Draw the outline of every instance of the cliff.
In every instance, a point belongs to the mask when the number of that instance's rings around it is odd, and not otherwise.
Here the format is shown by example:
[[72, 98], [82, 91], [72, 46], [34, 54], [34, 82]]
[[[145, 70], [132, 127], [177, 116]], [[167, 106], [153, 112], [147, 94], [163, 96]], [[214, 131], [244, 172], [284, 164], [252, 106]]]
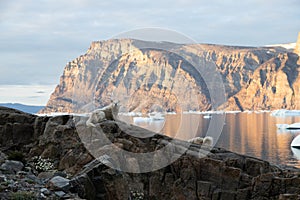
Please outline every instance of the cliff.
[[294, 53], [298, 55], [299, 57], [300, 55], [300, 33], [299, 31], [298, 36], [295, 49], [294, 48]]
[[[11, 109], [0, 107], [0, 138], [1, 150], [5, 153], [18, 151], [23, 153], [25, 157], [23, 162], [5, 160], [2, 152], [0, 152], [0, 194], [2, 199], [8, 199], [13, 195], [19, 194], [26, 195], [30, 191], [30, 196], [49, 199], [53, 198], [70, 199], [112, 199], [116, 200], [131, 199], [228, 199], [297, 199], [300, 195], [300, 176], [299, 169], [291, 168], [281, 168], [259, 159], [238, 154], [215, 147], [211, 149], [205, 146], [190, 144], [184, 141], [176, 140], [163, 135], [152, 133], [141, 128], [130, 125], [120, 121], [104, 121], [98, 124], [91, 130], [84, 125], [87, 117], [70, 115], [51, 117], [46, 117], [31, 115]], [[136, 154], [142, 155], [163, 150], [163, 154], [147, 159], [140, 159]], [[39, 156], [40, 163], [45, 163], [37, 166], [44, 168], [42, 172], [31, 164], [34, 156]], [[46, 162], [49, 158], [53, 164], [53, 168], [45, 171]], [[146, 172], [142, 172], [144, 167], [153, 169]], [[139, 170], [143, 173], [133, 173], [132, 169]], [[167, 161], [169, 163], [162, 167], [156, 168]], [[105, 138], [109, 140], [110, 144], [103, 143]], [[100, 131], [105, 137], [99, 138]]]
[[[235, 102], [240, 100], [243, 95], [248, 94], [252, 102], [241, 102], [243, 109], [254, 108], [272, 109], [287, 108], [299, 108], [297, 101], [298, 88], [297, 84], [299, 63], [297, 55], [286, 51], [282, 48], [270, 47], [259, 48], [249, 47], [242, 47], [202, 44], [177, 44], [165, 42], [150, 42], [128, 39], [116, 39], [104, 41], [93, 42], [87, 52], [66, 65], [64, 72], [60, 79], [60, 83], [56, 88], [46, 106], [40, 113], [61, 112], [88, 112], [98, 107], [106, 105], [113, 99], [121, 101], [124, 111], [133, 111], [148, 112], [158, 107], [163, 110], [169, 111], [192, 110], [199, 110], [203, 111], [217, 108], [213, 106], [211, 93], [223, 83], [225, 88], [224, 97], [230, 100], [220, 108], [236, 109]], [[261, 100], [270, 94], [269, 89], [277, 88], [276, 92], [271, 94], [277, 98], [271, 101]], [[216, 82], [212, 76], [214, 69], [219, 73], [222, 81]], [[278, 80], [276, 83], [268, 80], [268, 84], [262, 85], [266, 75]], [[263, 76], [259, 87], [249, 86], [255, 82], [258, 76]], [[269, 74], [268, 66], [275, 69]], [[213, 70], [209, 69], [208, 65], [213, 66]], [[282, 79], [281, 74], [288, 77]], [[279, 90], [284, 86], [281, 93]], [[251, 98], [256, 97], [259, 92], [258, 98]]]
[[229, 98], [227, 103], [225, 103], [222, 107], [227, 110], [273, 110], [282, 108], [287, 109], [300, 109], [300, 78], [299, 74], [300, 68], [299, 56], [293, 53], [281, 53], [256, 69], [246, 85], [235, 95]]

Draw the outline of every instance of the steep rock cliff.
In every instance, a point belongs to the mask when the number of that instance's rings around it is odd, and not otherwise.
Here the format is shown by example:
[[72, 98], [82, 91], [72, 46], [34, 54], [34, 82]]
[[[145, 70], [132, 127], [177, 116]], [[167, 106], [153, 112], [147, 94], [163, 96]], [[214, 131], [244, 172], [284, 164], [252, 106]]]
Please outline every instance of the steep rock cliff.
[[296, 45], [294, 50], [294, 54], [295, 52], [299, 57], [300, 55], [300, 33], [299, 31], [297, 40]]
[[260, 110], [289, 109], [300, 109], [300, 75], [299, 77], [300, 65], [299, 58], [296, 54], [292, 53], [283, 53], [271, 59], [267, 62], [263, 64], [258, 68], [254, 71], [253, 75], [246, 85], [242, 90], [232, 97], [228, 99], [228, 102], [222, 107], [228, 110]]
[[[298, 66], [297, 62], [298, 58], [296, 54], [290, 53], [281, 48], [269, 47], [260, 48], [227, 46], [203, 44], [177, 44], [165, 42], [150, 42], [128, 39], [116, 39], [105, 41], [93, 42], [86, 53], [67, 64], [59, 84], [51, 96], [46, 106], [40, 113], [61, 112], [88, 112], [98, 107], [109, 104], [111, 100], [119, 100], [123, 106], [123, 111], [136, 111], [147, 112], [159, 109], [169, 111], [192, 110], [209, 110], [213, 108], [212, 103], [211, 92], [214, 92], [214, 87], [218, 87], [222, 84], [211, 79], [207, 65], [202, 62], [209, 63], [220, 74], [225, 90], [224, 96], [230, 100], [220, 108], [224, 109], [242, 109], [255, 108], [272, 109], [285, 107], [289, 108], [296, 108], [297, 96]], [[265, 81], [265, 76], [278, 80], [275, 95], [273, 91], [269, 99], [276, 98], [269, 102], [259, 99], [245, 99], [247, 106], [238, 106], [241, 97], [246, 95], [255, 96], [259, 93], [259, 98], [266, 98], [270, 94], [251, 85]], [[213, 83], [213, 87], [207, 85], [209, 78]], [[264, 87], [274, 89], [268, 82]], [[271, 75], [268, 69], [276, 66]], [[282, 77], [282, 73], [288, 77]], [[257, 79], [263, 76], [261, 81]], [[282, 103], [285, 98], [285, 104]], [[286, 86], [283, 90], [282, 86]], [[265, 105], [261, 106], [261, 102]]]

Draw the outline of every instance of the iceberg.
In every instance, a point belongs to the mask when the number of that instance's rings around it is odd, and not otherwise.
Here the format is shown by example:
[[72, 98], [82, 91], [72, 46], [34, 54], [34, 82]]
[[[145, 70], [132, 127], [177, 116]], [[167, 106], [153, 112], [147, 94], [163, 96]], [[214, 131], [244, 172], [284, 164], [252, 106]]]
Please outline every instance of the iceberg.
[[148, 114], [151, 120], [164, 120], [165, 118], [163, 113], [153, 112]]
[[291, 147], [292, 152], [294, 156], [297, 160], [300, 160], [300, 149], [298, 148]]
[[296, 136], [293, 140], [291, 144], [291, 147], [298, 148], [300, 148], [300, 135]]
[[281, 109], [279, 110], [274, 110], [271, 114], [271, 116], [279, 117], [290, 116], [300, 116], [300, 110], [289, 110]]
[[288, 124], [276, 124], [277, 128], [280, 129], [300, 129], [300, 123], [295, 123], [291, 124], [290, 125]]
[[133, 117], [133, 121], [134, 123], [147, 122], [151, 120], [151, 118], [147, 117]]
[[203, 118], [208, 119], [209, 119], [213, 116], [209, 115], [204, 115]]

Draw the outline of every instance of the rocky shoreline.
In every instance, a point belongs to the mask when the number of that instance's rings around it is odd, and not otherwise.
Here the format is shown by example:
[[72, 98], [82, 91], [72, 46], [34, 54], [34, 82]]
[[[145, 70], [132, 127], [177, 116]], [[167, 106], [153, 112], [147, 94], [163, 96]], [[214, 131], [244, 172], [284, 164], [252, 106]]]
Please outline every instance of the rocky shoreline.
[[[0, 163], [0, 199], [132, 199], [270, 199], [300, 199], [300, 170], [295, 168], [279, 167], [259, 159], [238, 154], [216, 147], [211, 149], [204, 146], [194, 144], [190, 145], [186, 142], [172, 139], [166, 136], [152, 133], [143, 129], [117, 121], [108, 120], [97, 124], [97, 129], [85, 133], [84, 123], [79, 123], [85, 117], [75, 117], [67, 115], [54, 117], [33, 115], [0, 106], [0, 142], [1, 146]], [[153, 159], [140, 160], [125, 152], [140, 153], [155, 152], [169, 145], [170, 147], [164, 153], [165, 157], [153, 157]], [[105, 137], [118, 148], [110, 149], [108, 144], [104, 143], [95, 130], [101, 130]], [[156, 167], [169, 160], [175, 157], [174, 161], [162, 168]], [[143, 173], [137, 173], [130, 171], [133, 167]], [[147, 165], [154, 171], [143, 171]], [[104, 155], [109, 155], [103, 160], [98, 158]]]

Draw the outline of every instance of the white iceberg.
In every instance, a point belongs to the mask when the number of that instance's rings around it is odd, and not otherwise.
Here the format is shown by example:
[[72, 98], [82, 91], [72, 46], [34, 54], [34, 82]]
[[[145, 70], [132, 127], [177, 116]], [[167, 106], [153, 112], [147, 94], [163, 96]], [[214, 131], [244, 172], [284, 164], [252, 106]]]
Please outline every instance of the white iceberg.
[[151, 121], [151, 118], [147, 117], [133, 117], [133, 122], [135, 123], [146, 122]]
[[295, 148], [291, 147], [292, 152], [294, 156], [297, 160], [300, 160], [300, 149], [299, 148]]
[[153, 112], [148, 114], [151, 120], [164, 120], [165, 119], [164, 115], [165, 117], [165, 114], [157, 112]]
[[296, 136], [293, 140], [291, 144], [291, 147], [298, 148], [300, 148], [300, 135]]
[[204, 115], [203, 118], [205, 119], [209, 119], [213, 116], [209, 115]]
[[300, 110], [288, 110], [282, 109], [280, 110], [274, 110], [271, 114], [271, 116], [279, 117], [290, 116], [300, 116]]
[[280, 129], [300, 129], [300, 123], [295, 123], [291, 124], [276, 124], [277, 128]]

